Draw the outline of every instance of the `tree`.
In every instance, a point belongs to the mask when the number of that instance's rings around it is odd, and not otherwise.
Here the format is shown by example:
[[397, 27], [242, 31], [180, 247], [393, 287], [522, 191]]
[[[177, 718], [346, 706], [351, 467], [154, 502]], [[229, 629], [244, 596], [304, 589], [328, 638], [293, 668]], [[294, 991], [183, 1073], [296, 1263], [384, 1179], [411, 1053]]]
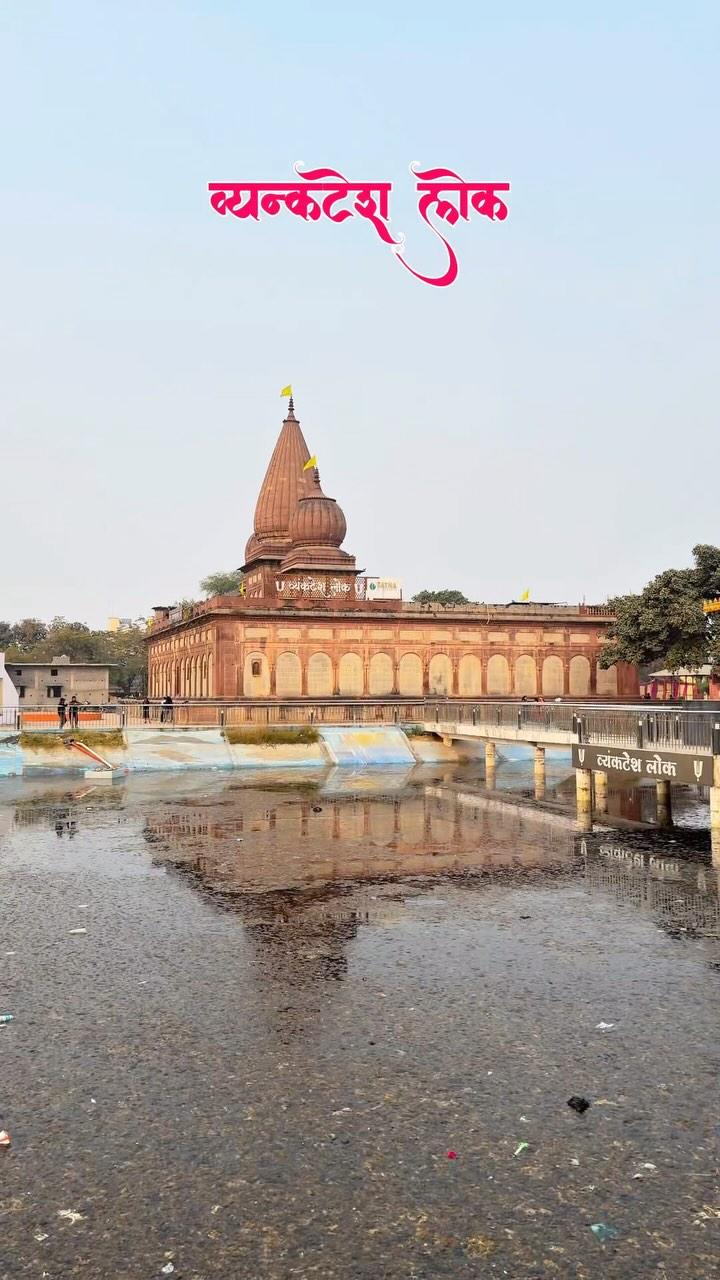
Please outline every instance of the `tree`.
[[14, 628], [11, 623], [4, 621], [0, 621], [0, 653], [10, 648], [14, 642]]
[[424, 604], [435, 603], [443, 605], [460, 605], [470, 603], [466, 597], [461, 591], [452, 589], [444, 589], [437, 591], [425, 590], [421, 591], [412, 597], [412, 601]]
[[29, 618], [21, 621], [14, 626], [12, 635], [13, 647], [24, 655], [47, 636], [47, 628], [45, 624], [36, 618]]
[[218, 595], [233, 594], [237, 593], [241, 578], [239, 571], [220, 571], [210, 574], [201, 581], [200, 587], [207, 597]]
[[656, 576], [639, 594], [616, 597], [609, 602], [616, 615], [600, 657], [601, 665], [606, 668], [620, 660], [640, 665], [661, 664], [674, 672], [681, 667], [693, 668], [709, 662], [715, 669], [720, 668], [720, 625], [715, 620], [719, 615], [704, 615], [702, 600], [720, 596], [720, 548], [701, 543], [693, 548], [694, 567], [680, 570], [669, 569]]

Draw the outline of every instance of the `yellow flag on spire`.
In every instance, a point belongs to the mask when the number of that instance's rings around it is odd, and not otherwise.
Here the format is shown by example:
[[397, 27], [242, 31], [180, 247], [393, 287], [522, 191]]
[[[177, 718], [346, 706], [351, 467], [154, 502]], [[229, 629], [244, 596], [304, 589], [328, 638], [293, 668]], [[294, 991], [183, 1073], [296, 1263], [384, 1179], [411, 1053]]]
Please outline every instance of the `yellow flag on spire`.
[[303, 465], [303, 471], [305, 471], [317, 467], [318, 460], [316, 455], [314, 455]]
[[283, 388], [280, 393], [281, 397], [292, 397], [293, 393], [291, 384], [289, 384]]
[[520, 601], [524, 602], [529, 601], [530, 597], [530, 589], [526, 588], [520, 595]]

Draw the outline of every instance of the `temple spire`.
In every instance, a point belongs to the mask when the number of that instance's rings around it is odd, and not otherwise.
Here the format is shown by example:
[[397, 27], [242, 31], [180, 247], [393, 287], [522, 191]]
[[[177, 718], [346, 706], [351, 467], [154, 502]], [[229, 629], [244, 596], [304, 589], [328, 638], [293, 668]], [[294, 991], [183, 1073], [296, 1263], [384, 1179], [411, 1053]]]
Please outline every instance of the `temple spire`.
[[293, 397], [294, 396], [290, 395], [288, 403], [287, 420], [295, 420], [294, 407], [294, 402]]

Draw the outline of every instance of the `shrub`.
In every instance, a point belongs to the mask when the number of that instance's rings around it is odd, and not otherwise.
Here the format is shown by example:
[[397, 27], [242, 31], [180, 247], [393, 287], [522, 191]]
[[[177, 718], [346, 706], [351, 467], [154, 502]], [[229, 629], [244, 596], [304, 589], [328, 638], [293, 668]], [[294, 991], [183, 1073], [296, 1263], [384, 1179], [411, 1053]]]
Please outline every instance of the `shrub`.
[[227, 742], [233, 745], [296, 745], [315, 744], [319, 739], [318, 731], [312, 727], [290, 727], [286, 728], [243, 726], [231, 726], [225, 728], [224, 735]]

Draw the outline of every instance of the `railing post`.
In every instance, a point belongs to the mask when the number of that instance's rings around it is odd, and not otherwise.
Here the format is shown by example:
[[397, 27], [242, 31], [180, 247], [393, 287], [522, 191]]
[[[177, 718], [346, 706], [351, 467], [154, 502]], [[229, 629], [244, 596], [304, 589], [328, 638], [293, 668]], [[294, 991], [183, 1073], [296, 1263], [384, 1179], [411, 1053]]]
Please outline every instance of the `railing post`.
[[720, 722], [716, 721], [713, 725], [712, 732], [712, 755], [720, 755]]
[[574, 711], [572, 714], [572, 731], [573, 735], [578, 735], [578, 719], [577, 715]]
[[517, 713], [517, 726], [518, 730], [522, 730], [522, 708], [519, 707]]
[[225, 727], [225, 709], [224, 705], [219, 707], [219, 719], [220, 727]]
[[637, 723], [637, 740], [636, 745], [639, 750], [643, 747], [643, 742], [644, 738], [643, 733], [643, 722], [640, 718]]

